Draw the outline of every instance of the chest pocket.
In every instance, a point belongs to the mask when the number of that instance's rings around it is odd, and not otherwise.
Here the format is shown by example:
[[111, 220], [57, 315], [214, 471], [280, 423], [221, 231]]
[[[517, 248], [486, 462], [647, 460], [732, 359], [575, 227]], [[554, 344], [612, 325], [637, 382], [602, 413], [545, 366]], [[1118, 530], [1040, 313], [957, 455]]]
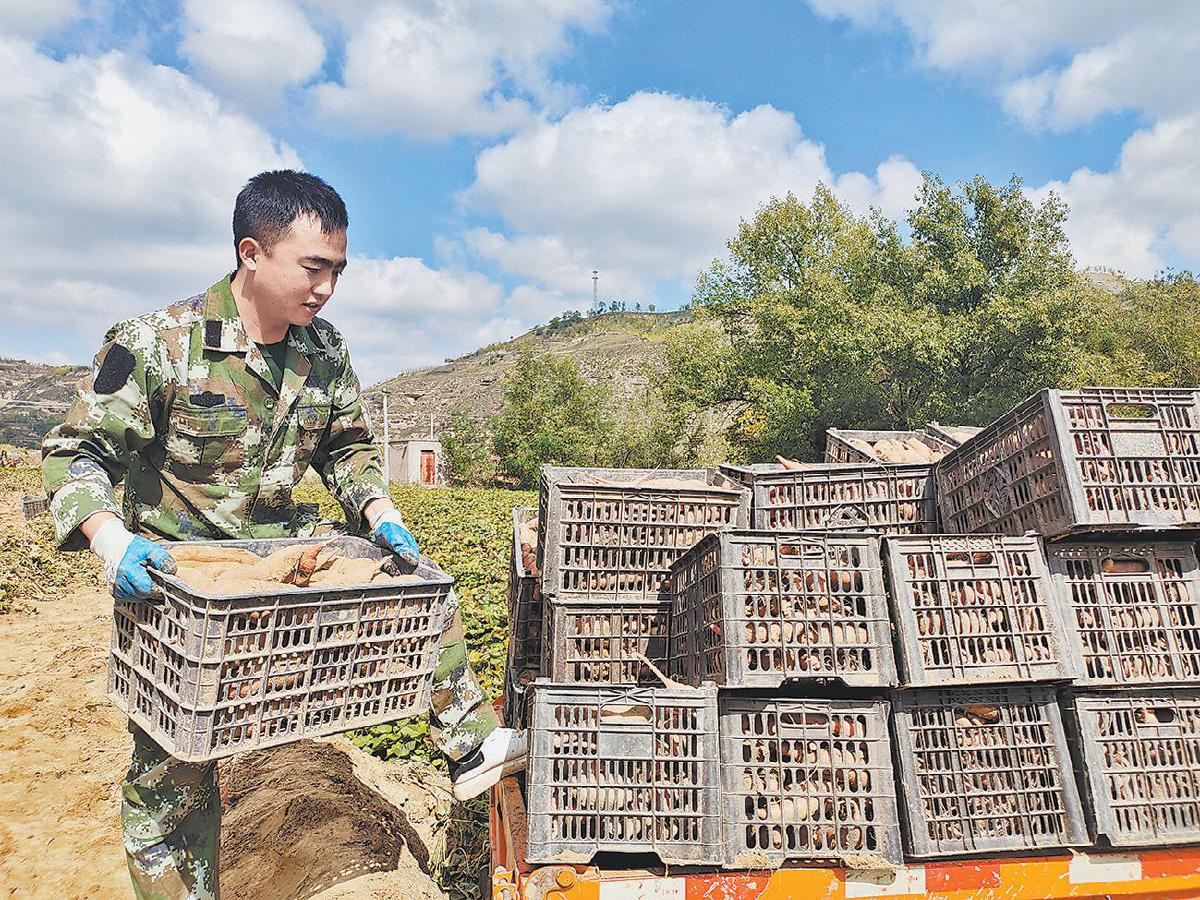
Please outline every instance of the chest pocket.
[[227, 471], [241, 467], [244, 457], [243, 436], [247, 428], [247, 415], [245, 407], [233, 406], [199, 407], [176, 403], [170, 411], [169, 418], [167, 447], [168, 455], [177, 467]]
[[330, 404], [316, 405], [310, 405], [297, 406], [297, 446], [299, 453], [305, 456], [310, 456], [315, 452], [324, 431], [329, 421], [331, 409]]

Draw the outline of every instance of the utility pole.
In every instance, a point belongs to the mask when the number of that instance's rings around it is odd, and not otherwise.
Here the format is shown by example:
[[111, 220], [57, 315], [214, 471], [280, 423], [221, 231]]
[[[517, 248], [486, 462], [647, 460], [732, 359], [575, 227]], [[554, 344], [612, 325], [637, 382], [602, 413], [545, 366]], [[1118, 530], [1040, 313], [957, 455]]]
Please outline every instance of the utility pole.
[[388, 396], [386, 392], [382, 392], [383, 424], [383, 442], [384, 446], [383, 459], [383, 470], [385, 484], [390, 487], [391, 483], [390, 472], [390, 435], [388, 405]]

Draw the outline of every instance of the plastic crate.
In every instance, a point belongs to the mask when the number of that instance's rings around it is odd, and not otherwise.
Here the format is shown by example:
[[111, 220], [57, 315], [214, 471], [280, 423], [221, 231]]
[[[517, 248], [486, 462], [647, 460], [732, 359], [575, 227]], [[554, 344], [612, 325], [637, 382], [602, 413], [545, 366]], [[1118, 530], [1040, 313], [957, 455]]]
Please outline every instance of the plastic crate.
[[786, 534], [763, 531], [733, 531], [710, 535], [673, 565], [670, 664], [672, 676], [693, 685], [709, 680], [726, 687], [776, 687], [788, 680], [836, 680], [850, 687], [884, 687], [896, 685], [896, 673], [887, 600], [884, 588], [878, 536], [843, 533]]
[[24, 495], [22, 499], [22, 512], [24, 519], [29, 520], [41, 515], [46, 514], [49, 510], [49, 499], [43, 495]]
[[960, 446], [981, 432], [984, 428], [976, 426], [950, 425], [943, 425], [932, 420], [925, 428], [926, 433], [943, 441], [954, 447]]
[[899, 764], [901, 810], [910, 854], [919, 858], [1029, 851], [1087, 845], [1088, 835], [1058, 705], [1052, 689], [1033, 687], [995, 687], [987, 688], [898, 691], [893, 698], [893, 725]]
[[535, 572], [528, 571], [524, 561], [520, 539], [521, 525], [537, 517], [537, 510], [529, 507], [515, 507], [513, 511], [513, 542], [511, 557], [508, 602], [510, 653], [510, 666], [520, 672], [538, 672], [541, 660], [541, 631], [543, 623], [542, 594], [540, 582]]
[[[239, 752], [396, 720], [427, 711], [436, 656], [453, 579], [426, 561], [417, 569], [424, 582], [324, 588], [287, 588], [269, 595], [208, 596], [173, 577], [151, 570], [151, 577], [163, 596], [161, 602], [115, 601], [108, 690], [112, 700], [172, 755], [188, 761], [205, 761]], [[325, 538], [219, 542], [221, 546], [243, 548], [264, 556], [287, 545], [325, 543]], [[382, 550], [361, 538], [339, 537], [333, 543], [346, 556], [382, 558]]]
[[932, 535], [889, 537], [883, 543], [894, 605], [904, 685], [926, 687], [1009, 682], [1061, 681], [1073, 678], [1079, 668], [1067, 639], [1040, 542], [1035, 537]]
[[1087, 388], [1076, 391], [1045, 390], [1033, 396], [942, 460], [935, 468], [941, 517], [946, 530], [956, 532], [1040, 533], [1052, 538], [1079, 531], [1200, 526], [1200, 390], [1192, 388]]
[[636, 684], [640, 682], [659, 683], [658, 679], [642, 660], [643, 656], [662, 671], [667, 667], [670, 601], [600, 605], [589, 603], [563, 603], [553, 600], [544, 604], [542, 673], [556, 682], [579, 683]]
[[[899, 463], [879, 458], [872, 445], [881, 440], [917, 440], [941, 457], [956, 445], [925, 432], [912, 430], [901, 431], [849, 430], [830, 428], [826, 431], [825, 462], [830, 463], [861, 463], [894, 465]], [[908, 464], [933, 464], [917, 462]]]
[[1194, 689], [1074, 696], [1069, 704], [1073, 736], [1083, 765], [1084, 793], [1097, 835], [1113, 847], [1145, 847], [1200, 842], [1200, 692]]
[[712, 686], [696, 689], [554, 685], [540, 679], [532, 685], [530, 755], [527, 777], [529, 862], [587, 863], [597, 852], [656, 853], [664, 864], [720, 864], [723, 858], [716, 689]]
[[931, 466], [864, 464], [806, 464], [803, 469], [791, 470], [777, 464], [756, 464], [748, 466], [722, 465], [721, 472], [752, 489], [753, 496], [752, 528], [788, 532], [808, 530], [843, 530], [885, 533], [925, 533], [936, 531], [936, 512]]
[[1068, 633], [1080, 663], [1076, 684], [1089, 687], [1200, 682], [1200, 574], [1194, 545], [1182, 542], [1142, 542], [1119, 540], [1112, 541], [1047, 545], [1046, 553]]
[[875, 700], [778, 699], [729, 694], [719, 700], [727, 859], [730, 868], [777, 868], [786, 860], [833, 860], [868, 869], [865, 858], [875, 857], [893, 863], [903, 861], [888, 723], [888, 702]]
[[511, 666], [506, 670], [503, 700], [501, 711], [505, 727], [521, 729], [527, 727], [527, 708], [529, 685], [533, 678], [533, 673], [516, 671]]
[[[664, 600], [669, 568], [676, 558], [709, 533], [725, 528], [747, 526], [749, 515], [749, 494], [740, 485], [715, 472], [700, 470], [658, 470], [544, 467], [541, 474], [539, 550], [543, 596], [565, 601], [602, 603]], [[696, 482], [704, 487], [653, 486], [655, 480]]]

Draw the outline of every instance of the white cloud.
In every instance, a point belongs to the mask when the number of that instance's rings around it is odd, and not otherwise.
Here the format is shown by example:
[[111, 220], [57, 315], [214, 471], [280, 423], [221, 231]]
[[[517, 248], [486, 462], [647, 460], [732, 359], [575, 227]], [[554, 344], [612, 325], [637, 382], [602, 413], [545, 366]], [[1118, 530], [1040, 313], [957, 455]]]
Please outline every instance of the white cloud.
[[762, 202], [790, 191], [806, 199], [820, 180], [834, 185], [860, 213], [874, 203], [893, 215], [907, 206], [920, 179], [913, 165], [896, 157], [881, 164], [874, 178], [851, 172], [836, 180], [826, 163], [822, 145], [806, 139], [792, 114], [765, 105], [736, 115], [715, 103], [663, 94], [641, 92], [614, 106], [595, 105], [573, 109], [558, 121], [542, 122], [479, 154], [475, 181], [463, 197], [469, 207], [499, 215], [514, 233], [503, 235], [480, 228], [465, 235], [470, 247], [508, 272], [535, 280], [540, 286], [578, 297], [590, 291], [590, 270], [599, 269], [605, 296], [649, 300], [656, 281], [691, 279], [721, 251], [741, 217], [751, 216]]
[[0, 35], [29, 37], [36, 38], [51, 33], [71, 21], [83, 15], [80, 0], [5, 0], [0, 5]]
[[552, 80], [549, 67], [568, 48], [571, 31], [598, 29], [610, 13], [607, 0], [394, 0], [384, 3], [325, 3], [330, 12], [340, 18], [347, 35], [341, 83], [329, 82], [313, 88], [317, 105], [327, 116], [363, 129], [397, 131], [424, 138], [444, 138], [459, 134], [495, 135], [509, 132], [529, 122], [540, 110], [559, 111], [574, 95], [572, 88]]
[[299, 164], [298, 158], [247, 119], [224, 109], [213, 95], [176, 70], [114, 51], [98, 58], [70, 57], [60, 63], [37, 52], [31, 44], [0, 38], [0, 116], [6, 124], [0, 180], [0, 241], [10, 262], [9, 281], [0, 297], [0, 315], [11, 327], [53, 324], [73, 358], [90, 357], [106, 325], [201, 290], [230, 268], [233, 248], [228, 222], [234, 196], [247, 177], [264, 168]]
[[284, 89], [303, 82], [319, 72], [325, 53], [324, 43], [298, 4], [292, 0], [263, 0], [250, 4], [237, 0], [185, 0], [183, 7], [181, 52], [191, 62], [200, 78], [213, 89], [236, 100], [247, 108], [259, 112], [267, 112], [279, 104]]
[[1200, 261], [1200, 223], [1195, 212], [1200, 196], [1200, 169], [1194, 161], [1200, 121], [1200, 75], [1194, 60], [1200, 55], [1200, 4], [1190, 0], [1158, 0], [1150, 4], [1108, 0], [1092, 0], [1086, 3], [1049, 3], [1037, 0], [809, 0], [819, 13], [871, 28], [903, 27], [912, 37], [919, 60], [930, 67], [967, 72], [987, 82], [1009, 113], [1030, 128], [1068, 129], [1084, 125], [1107, 113], [1132, 110], [1157, 121], [1129, 137], [1111, 171], [1099, 172], [1084, 168], [1030, 192], [1040, 196], [1050, 189], [1060, 191], [1072, 206], [1067, 231], [1081, 263], [1121, 267], [1133, 275], [1149, 275], [1175, 256]]

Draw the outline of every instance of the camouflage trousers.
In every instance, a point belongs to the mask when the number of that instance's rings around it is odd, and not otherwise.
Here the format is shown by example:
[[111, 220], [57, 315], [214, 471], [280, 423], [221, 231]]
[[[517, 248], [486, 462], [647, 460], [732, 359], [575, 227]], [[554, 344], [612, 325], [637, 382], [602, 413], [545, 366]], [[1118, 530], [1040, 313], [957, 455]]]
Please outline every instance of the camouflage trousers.
[[[123, 786], [122, 825], [125, 850], [135, 896], [141, 900], [216, 900], [219, 896], [219, 855], [221, 806], [214, 762], [190, 763], [174, 758], [161, 749], [143, 730], [130, 722], [129, 729], [134, 738], [132, 762]], [[461, 620], [456, 610], [441, 639], [434, 676], [430, 718], [432, 740], [449, 759], [457, 760], [471, 753], [500, 723], [470, 668]]]

